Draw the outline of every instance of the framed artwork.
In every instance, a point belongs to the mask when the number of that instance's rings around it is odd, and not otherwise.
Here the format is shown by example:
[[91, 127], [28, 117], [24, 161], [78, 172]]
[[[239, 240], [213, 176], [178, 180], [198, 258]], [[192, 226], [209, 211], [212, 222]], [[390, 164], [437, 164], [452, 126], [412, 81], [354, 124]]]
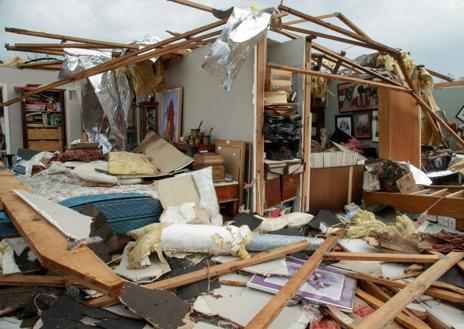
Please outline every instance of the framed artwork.
[[351, 136], [353, 136], [352, 123], [352, 115], [336, 115], [335, 118], [335, 127], [341, 130], [347, 134]]
[[463, 105], [456, 115], [456, 118], [463, 122], [464, 122], [464, 105]]
[[360, 139], [371, 139], [372, 137], [372, 112], [368, 111], [364, 111], [366, 112], [358, 112], [353, 114], [353, 123], [354, 137]]
[[338, 95], [339, 109], [340, 113], [345, 112], [349, 112], [365, 110], [373, 110], [378, 108], [378, 95], [377, 88], [365, 85], [353, 83], [343, 83], [338, 85]]
[[169, 142], [178, 142], [182, 132], [182, 113], [183, 87], [177, 87], [169, 89], [160, 92], [160, 100], [159, 123], [159, 132], [160, 136]]

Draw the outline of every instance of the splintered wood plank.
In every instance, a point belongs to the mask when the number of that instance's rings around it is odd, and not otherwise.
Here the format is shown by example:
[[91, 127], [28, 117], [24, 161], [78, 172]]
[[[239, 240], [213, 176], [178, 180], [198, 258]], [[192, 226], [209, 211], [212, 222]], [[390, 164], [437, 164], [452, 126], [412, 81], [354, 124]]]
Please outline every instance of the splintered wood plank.
[[262, 309], [259, 313], [255, 315], [251, 321], [244, 327], [247, 329], [261, 329], [268, 328], [275, 318], [279, 315], [282, 310], [298, 291], [303, 284], [307, 281], [310, 276], [323, 260], [323, 254], [333, 248], [336, 244], [339, 238], [344, 235], [347, 231], [339, 231], [337, 235], [328, 236], [322, 244], [288, 281], [284, 287], [283, 286]]
[[[388, 206], [392, 206], [395, 210], [402, 211], [407, 211], [421, 213], [430, 207], [442, 197], [414, 194], [407, 194], [383, 192], [363, 192], [363, 200], [367, 208], [368, 207], [375, 204], [380, 204]], [[464, 213], [464, 198], [449, 197], [447, 196], [431, 208], [428, 212], [431, 215], [437, 215], [455, 218], [460, 221]]]
[[413, 301], [415, 297], [422, 294], [437, 280], [464, 257], [464, 253], [455, 252], [451, 252], [443, 259], [437, 262], [404, 288], [376, 311], [362, 320], [360, 324], [355, 327], [359, 329], [370, 329], [381, 328], [390, 321], [394, 319], [407, 305]]
[[82, 287], [82, 285], [73, 280], [61, 276], [45, 275], [27, 275], [16, 273], [14, 274], [0, 275], [0, 286], [37, 286], [58, 287], [68, 285], [74, 285]]
[[[403, 312], [398, 313], [394, 319], [399, 323], [407, 328], [414, 329], [430, 329], [431, 327], [419, 319], [412, 317], [408, 315]], [[373, 307], [377, 309], [382, 307], [384, 304], [384, 302], [369, 294], [361, 289], [357, 288], [356, 291], [356, 295]]]
[[[446, 301], [457, 304], [464, 303], [464, 294], [458, 293], [452, 291], [436, 288], [436, 282], [432, 282], [431, 286], [423, 293], [429, 296]], [[368, 282], [370, 282], [391, 288], [396, 289], [400, 289], [406, 287], [406, 283], [391, 280], [373, 276], [368, 274], [360, 273], [349, 273], [348, 276], [361, 280]]]
[[[238, 270], [250, 266], [259, 264], [279, 258], [283, 257], [286, 255], [305, 250], [309, 247], [309, 243], [306, 241], [300, 241], [286, 246], [273, 249], [259, 253], [244, 259], [240, 259], [226, 263], [212, 266], [208, 268], [203, 269], [177, 276], [144, 285], [145, 288], [156, 289], [173, 289], [206, 279], [211, 278]], [[96, 307], [99, 307], [117, 303], [117, 299], [106, 296], [102, 296], [88, 301], [88, 305]]]
[[10, 190], [13, 189], [19, 189], [30, 191], [30, 189], [17, 180], [14, 176], [2, 175], [0, 178], [0, 198], [3, 203], [4, 207], [16, 229], [27, 242], [30, 248], [34, 251], [42, 265], [54, 272], [62, 275], [87, 287], [112, 296], [117, 296], [121, 292], [123, 281], [100, 259], [94, 253], [94, 252], [85, 246], [71, 251], [67, 249], [68, 241], [66, 237]]

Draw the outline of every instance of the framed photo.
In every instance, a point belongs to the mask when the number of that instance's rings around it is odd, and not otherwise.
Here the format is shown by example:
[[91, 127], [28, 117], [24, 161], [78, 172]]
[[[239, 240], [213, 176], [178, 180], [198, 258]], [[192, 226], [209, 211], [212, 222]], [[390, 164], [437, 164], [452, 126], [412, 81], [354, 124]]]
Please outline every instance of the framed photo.
[[367, 110], [373, 110], [378, 108], [378, 95], [377, 88], [365, 85], [353, 83], [343, 83], [338, 85], [338, 92], [339, 112], [349, 112]]
[[368, 111], [363, 112], [353, 113], [353, 121], [354, 137], [360, 139], [371, 139], [372, 137], [372, 112]]
[[352, 115], [336, 115], [335, 118], [335, 127], [341, 130], [347, 134], [351, 136], [353, 136], [352, 123]]
[[182, 113], [183, 87], [177, 87], [161, 91], [160, 94], [159, 129], [160, 136], [169, 142], [178, 142], [182, 132]]
[[463, 122], [464, 122], [464, 105], [463, 105], [456, 115], [456, 118]]

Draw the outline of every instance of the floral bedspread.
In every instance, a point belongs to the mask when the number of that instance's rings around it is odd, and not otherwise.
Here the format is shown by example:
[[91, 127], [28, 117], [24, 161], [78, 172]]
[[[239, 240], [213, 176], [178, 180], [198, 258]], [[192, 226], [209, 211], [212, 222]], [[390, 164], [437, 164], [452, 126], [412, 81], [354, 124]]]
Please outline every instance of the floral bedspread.
[[90, 183], [85, 183], [81, 180], [66, 176], [65, 174], [45, 175], [38, 174], [31, 177], [27, 177], [19, 175], [17, 178], [30, 187], [33, 193], [55, 202], [63, 201], [72, 197], [117, 193], [139, 193], [151, 196], [158, 200], [158, 196], [157, 192], [152, 184], [119, 185], [106, 187]]

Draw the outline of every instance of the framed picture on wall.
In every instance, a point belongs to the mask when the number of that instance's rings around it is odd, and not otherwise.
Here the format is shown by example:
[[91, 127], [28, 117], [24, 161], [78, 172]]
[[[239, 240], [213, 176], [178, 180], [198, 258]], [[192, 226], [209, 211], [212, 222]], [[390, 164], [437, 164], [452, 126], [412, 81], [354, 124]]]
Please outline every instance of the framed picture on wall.
[[358, 112], [353, 114], [353, 123], [354, 137], [360, 139], [371, 139], [372, 137], [372, 112], [368, 111], [363, 111], [365, 112]]
[[161, 137], [170, 142], [178, 142], [182, 132], [183, 89], [182, 86], [161, 91], [160, 94], [159, 128], [159, 133]]
[[463, 122], [464, 122], [464, 105], [463, 105], [456, 115], [456, 118]]
[[341, 130], [347, 134], [351, 136], [353, 136], [352, 121], [352, 115], [348, 114], [349, 115], [336, 115], [335, 118], [335, 127]]
[[339, 109], [340, 113], [345, 112], [349, 112], [367, 110], [373, 110], [378, 108], [378, 97], [377, 88], [365, 85], [353, 83], [343, 83], [338, 85], [338, 97]]

